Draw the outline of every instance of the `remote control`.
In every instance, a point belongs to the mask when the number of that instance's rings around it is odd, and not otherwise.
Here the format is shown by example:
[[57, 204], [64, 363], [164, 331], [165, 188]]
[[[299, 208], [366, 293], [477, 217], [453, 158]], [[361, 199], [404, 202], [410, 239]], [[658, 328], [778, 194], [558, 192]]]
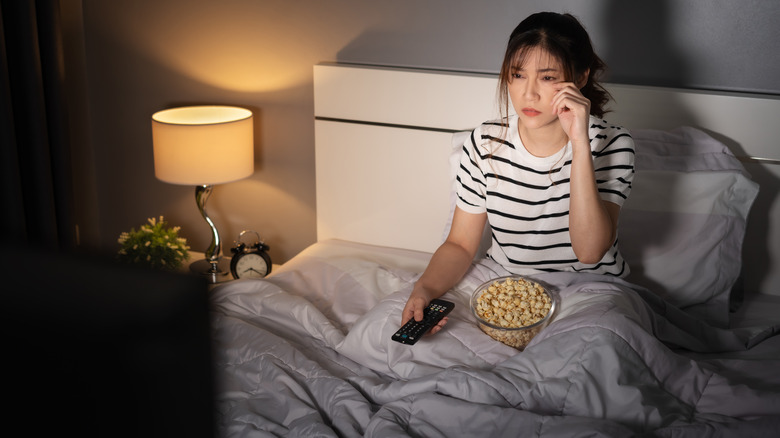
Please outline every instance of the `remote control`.
[[422, 320], [418, 322], [413, 318], [410, 320], [395, 333], [392, 335], [392, 340], [405, 344], [413, 345], [427, 332], [434, 326], [454, 308], [454, 303], [447, 301], [438, 299], [434, 299], [424, 310], [424, 315]]

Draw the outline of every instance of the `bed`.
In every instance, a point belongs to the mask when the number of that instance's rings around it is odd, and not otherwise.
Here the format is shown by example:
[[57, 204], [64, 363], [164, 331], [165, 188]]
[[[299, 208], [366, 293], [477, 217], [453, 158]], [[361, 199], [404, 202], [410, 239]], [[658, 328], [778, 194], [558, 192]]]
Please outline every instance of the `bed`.
[[407, 295], [446, 232], [453, 205], [453, 162], [471, 128], [495, 116], [495, 75], [328, 63], [314, 66], [317, 205], [317, 242], [261, 280], [239, 280], [217, 286], [212, 293], [218, 428], [222, 436], [456, 437], [461, 436], [776, 436], [780, 428], [780, 212], [777, 199], [780, 156], [773, 142], [780, 137], [780, 100], [772, 97], [614, 85], [608, 86], [616, 101], [606, 119], [629, 128], [636, 142], [636, 175], [631, 197], [621, 212], [619, 243], [633, 274], [624, 280], [584, 274], [554, 273], [535, 276], [560, 294], [561, 306], [553, 321], [521, 352], [481, 333], [469, 311], [468, 299], [476, 286], [504, 272], [479, 255], [463, 280], [443, 297], [457, 304], [445, 329], [410, 346], [391, 341]]

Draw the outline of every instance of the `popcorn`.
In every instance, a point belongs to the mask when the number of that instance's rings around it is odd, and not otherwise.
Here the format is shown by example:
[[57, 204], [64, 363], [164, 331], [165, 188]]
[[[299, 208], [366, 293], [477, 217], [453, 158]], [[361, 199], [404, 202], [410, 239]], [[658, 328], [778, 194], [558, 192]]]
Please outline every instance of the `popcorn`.
[[546, 324], [524, 329], [543, 320], [551, 310], [553, 306], [552, 298], [542, 286], [535, 282], [518, 277], [509, 277], [504, 279], [500, 279], [478, 289], [472, 302], [473, 312], [483, 321], [479, 321], [482, 330], [495, 339], [505, 344], [522, 350], [530, 341]]

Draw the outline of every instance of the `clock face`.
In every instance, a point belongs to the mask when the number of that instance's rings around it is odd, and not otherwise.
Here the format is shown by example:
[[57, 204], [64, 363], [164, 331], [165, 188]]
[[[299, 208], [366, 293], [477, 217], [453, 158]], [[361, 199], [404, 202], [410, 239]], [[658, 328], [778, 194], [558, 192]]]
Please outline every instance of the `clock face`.
[[259, 254], [253, 253], [243, 255], [237, 262], [235, 271], [239, 278], [261, 278], [265, 277], [269, 269], [268, 263]]

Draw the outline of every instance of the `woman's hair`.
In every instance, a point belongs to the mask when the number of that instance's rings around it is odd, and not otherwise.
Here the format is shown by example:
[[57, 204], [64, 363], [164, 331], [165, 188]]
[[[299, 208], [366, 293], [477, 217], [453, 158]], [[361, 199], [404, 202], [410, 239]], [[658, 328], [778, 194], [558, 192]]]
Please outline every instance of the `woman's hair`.
[[503, 116], [507, 116], [509, 108], [508, 87], [514, 67], [523, 64], [528, 53], [534, 48], [540, 48], [560, 63], [564, 72], [564, 81], [576, 82], [588, 71], [587, 83], [581, 89], [582, 94], [591, 101], [591, 114], [601, 118], [607, 111], [605, 107], [611, 96], [597, 81], [607, 66], [594, 52], [588, 33], [576, 18], [569, 14], [561, 14], [550, 12], [541, 12], [529, 16], [516, 27], [510, 36], [499, 77], [499, 103]]

